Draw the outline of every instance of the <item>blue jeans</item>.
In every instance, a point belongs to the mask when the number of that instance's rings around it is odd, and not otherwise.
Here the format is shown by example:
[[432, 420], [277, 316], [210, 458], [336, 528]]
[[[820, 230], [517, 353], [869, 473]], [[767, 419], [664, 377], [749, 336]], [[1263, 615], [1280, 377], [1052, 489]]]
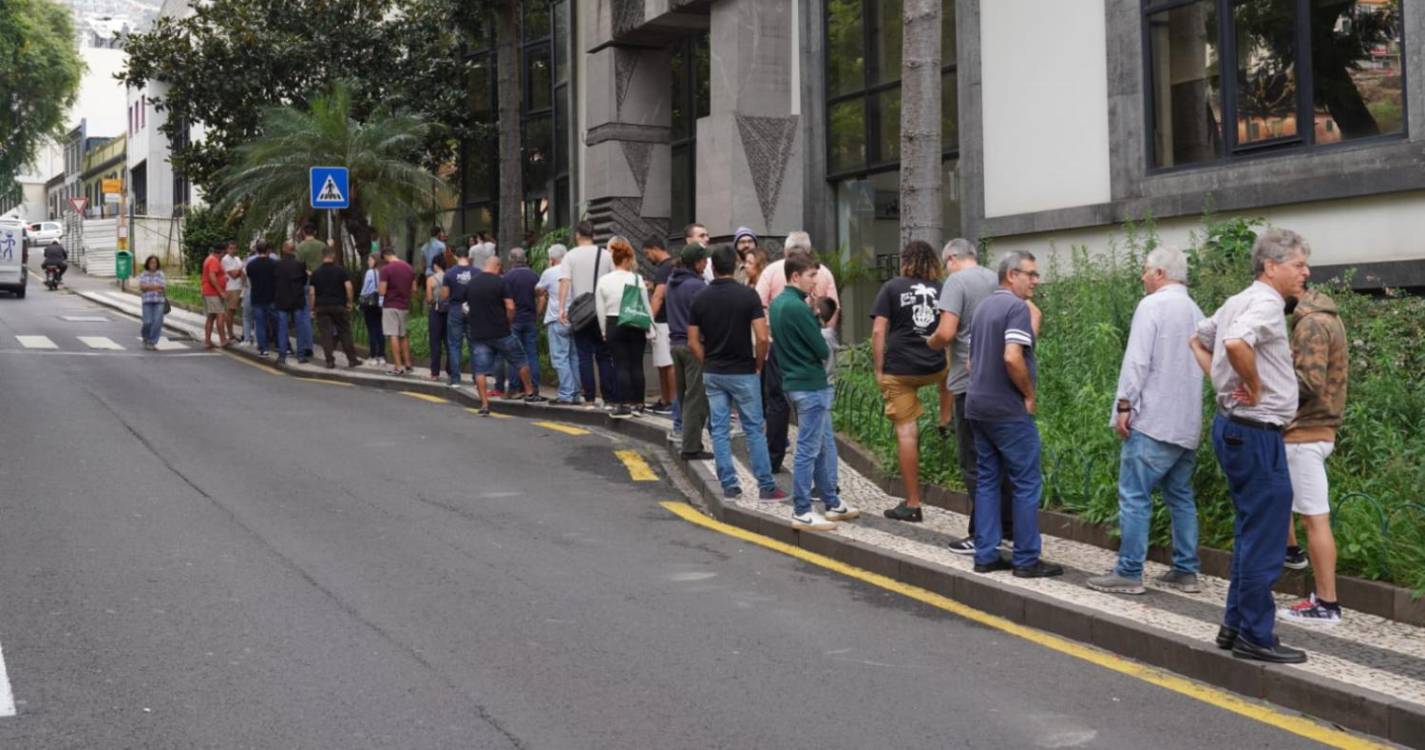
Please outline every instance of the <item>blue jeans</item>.
[[161, 337], [165, 302], [143, 302], [142, 307], [142, 321], [141, 334], [144, 341], [150, 344], [157, 344]]
[[446, 326], [446, 339], [448, 351], [448, 368], [451, 384], [460, 384], [463, 357], [465, 346], [468, 336], [468, 326], [460, 304], [452, 304], [447, 313]]
[[1160, 489], [1172, 521], [1173, 570], [1196, 575], [1200, 567], [1197, 551], [1198, 537], [1198, 517], [1191, 485], [1197, 452], [1133, 431], [1121, 448], [1118, 488], [1120, 509], [1119, 517], [1121, 538], [1116, 575], [1131, 579], [1140, 579], [1147, 551], [1152, 512], [1151, 492], [1156, 487]]
[[799, 421], [793, 469], [793, 495], [794, 513], [799, 515], [812, 510], [811, 492], [814, 484], [821, 492], [821, 498], [828, 509], [838, 507], [841, 503], [837, 490], [838, 484], [838, 459], [830, 411], [835, 392], [834, 388], [811, 391], [787, 391], [786, 395], [795, 409]]
[[521, 344], [513, 333], [502, 338], [483, 340], [472, 340], [472, 373], [476, 378], [493, 373], [497, 361], [503, 362], [515, 372], [515, 379], [518, 379], [519, 368], [523, 367], [525, 355]]
[[302, 300], [303, 304], [301, 310], [303, 314], [296, 327], [296, 343], [299, 356], [312, 356], [314, 349], [314, 337], [312, 323], [312, 310], [309, 303], [309, 296], [310, 284], [304, 288]]
[[288, 353], [289, 342], [288, 338], [290, 327], [295, 321], [298, 357], [308, 357], [310, 350], [302, 350], [302, 342], [306, 341], [310, 347], [313, 338], [311, 312], [304, 307], [296, 310], [277, 310], [278, 330], [278, 351], [279, 357], [286, 357]]
[[998, 422], [970, 419], [977, 450], [977, 486], [973, 509], [975, 529], [975, 562], [982, 565], [994, 563], [998, 558], [998, 546], [1002, 539], [1000, 486], [1006, 474], [1013, 487], [1012, 503], [1014, 531], [1013, 566], [1020, 567], [1032, 565], [1039, 560], [1041, 545], [1037, 514], [1042, 492], [1041, 451], [1040, 437], [1034, 418], [1027, 416], [1017, 420]]
[[[512, 324], [511, 329], [512, 334], [519, 340], [523, 348], [530, 373], [531, 381], [538, 393], [539, 385], [538, 326], [533, 322]], [[496, 390], [505, 391], [507, 383], [513, 391], [523, 389], [519, 383], [517, 367], [513, 372], [507, 368], [501, 367], [497, 373], [496, 384]]]
[[242, 325], [242, 338], [247, 342], [253, 341], [254, 332], [253, 309], [249, 290], [245, 290], [241, 295], [243, 320]]
[[1223, 625], [1240, 630], [1240, 636], [1259, 646], [1275, 646], [1274, 627], [1276, 615], [1272, 587], [1281, 575], [1293, 496], [1282, 433], [1234, 423], [1220, 415], [1215, 418], [1212, 429], [1212, 442], [1236, 510], [1230, 582]]
[[732, 456], [731, 443], [731, 409], [735, 404], [741, 421], [749, 456], [750, 467], [759, 484], [760, 489], [769, 491], [775, 488], [764, 430], [760, 380], [756, 374], [718, 374], [705, 372], [703, 378], [710, 409], [710, 426], [718, 478], [724, 490], [740, 490], [740, 485]]
[[258, 351], [264, 354], [272, 349], [269, 331], [270, 321], [274, 320], [275, 311], [272, 304], [252, 304], [252, 314]]
[[548, 324], [546, 329], [551, 363], [558, 377], [558, 390], [556, 398], [562, 401], [572, 401], [578, 396], [580, 387], [574, 345], [568, 326], [556, 320]]

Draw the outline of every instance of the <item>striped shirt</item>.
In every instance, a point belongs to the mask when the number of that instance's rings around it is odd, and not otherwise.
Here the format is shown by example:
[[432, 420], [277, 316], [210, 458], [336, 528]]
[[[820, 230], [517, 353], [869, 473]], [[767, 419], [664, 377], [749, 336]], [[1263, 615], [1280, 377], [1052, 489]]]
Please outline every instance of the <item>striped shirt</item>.
[[[166, 290], [166, 280], [163, 271], [153, 271], [155, 272], [143, 271], [138, 278], [138, 283], [141, 288], [146, 285], [158, 285]], [[165, 291], [142, 291], [141, 296], [143, 303], [161, 303], [165, 301]]]

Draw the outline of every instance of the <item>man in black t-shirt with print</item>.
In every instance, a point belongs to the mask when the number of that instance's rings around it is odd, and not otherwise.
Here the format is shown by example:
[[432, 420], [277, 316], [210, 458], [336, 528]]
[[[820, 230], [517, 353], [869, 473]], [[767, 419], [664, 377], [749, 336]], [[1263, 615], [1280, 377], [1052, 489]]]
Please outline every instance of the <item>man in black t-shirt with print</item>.
[[321, 266], [311, 274], [309, 289], [309, 305], [313, 310], [319, 334], [319, 340], [324, 352], [326, 369], [335, 368], [334, 338], [338, 341], [346, 357], [349, 367], [358, 367], [361, 363], [356, 354], [349, 319], [348, 311], [354, 299], [354, 292], [348, 271], [337, 263], [337, 251], [333, 248], [326, 248], [323, 253]]
[[481, 273], [474, 275], [465, 288], [466, 318], [472, 343], [472, 370], [481, 404], [479, 412], [482, 416], [489, 416], [489, 392], [485, 376], [493, 374], [497, 357], [502, 358], [510, 369], [518, 372], [523, 388], [524, 400], [533, 403], [547, 400], [535, 394], [523, 347], [510, 328], [515, 314], [515, 302], [507, 280], [501, 276], [501, 262], [499, 257], [492, 255], [486, 260]]
[[777, 487], [772, 474], [763, 422], [760, 374], [770, 346], [769, 328], [761, 299], [754, 290], [738, 283], [733, 277], [738, 261], [735, 250], [729, 245], [718, 245], [710, 253], [715, 280], [693, 300], [687, 331], [688, 346], [703, 365], [703, 376], [710, 412], [710, 424], [717, 475], [726, 498], [739, 498], [742, 492], [731, 452], [731, 408], [737, 408], [743, 429], [751, 469], [759, 484], [759, 497], [765, 500], [786, 498], [786, 493]]

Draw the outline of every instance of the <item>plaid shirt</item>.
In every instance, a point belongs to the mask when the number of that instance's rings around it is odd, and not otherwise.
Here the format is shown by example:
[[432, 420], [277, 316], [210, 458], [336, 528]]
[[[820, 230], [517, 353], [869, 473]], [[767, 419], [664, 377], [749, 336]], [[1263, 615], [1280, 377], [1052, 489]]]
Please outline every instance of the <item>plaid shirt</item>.
[[[138, 282], [140, 286], [156, 284], [166, 288], [166, 280], [162, 271], [150, 272], [145, 271], [139, 275]], [[165, 301], [165, 291], [143, 291], [141, 295], [143, 303], [161, 303]]]

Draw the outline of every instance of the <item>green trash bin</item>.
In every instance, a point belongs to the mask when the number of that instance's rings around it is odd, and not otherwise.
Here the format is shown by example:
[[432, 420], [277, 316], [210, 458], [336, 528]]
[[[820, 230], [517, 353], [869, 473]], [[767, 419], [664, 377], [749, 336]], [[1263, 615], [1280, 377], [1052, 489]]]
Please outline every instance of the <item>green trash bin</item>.
[[116, 252], [115, 261], [116, 278], [120, 280], [127, 280], [132, 276], [133, 266], [133, 257], [131, 253], [124, 251]]

